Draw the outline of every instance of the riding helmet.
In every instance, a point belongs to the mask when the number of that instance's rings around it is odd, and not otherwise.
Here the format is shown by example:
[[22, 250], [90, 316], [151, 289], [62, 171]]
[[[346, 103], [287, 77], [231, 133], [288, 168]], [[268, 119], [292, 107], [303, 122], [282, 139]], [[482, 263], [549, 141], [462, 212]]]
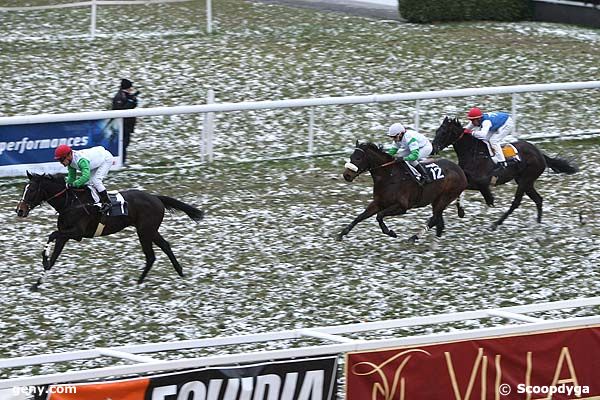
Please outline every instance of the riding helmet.
[[389, 128], [388, 132], [388, 136], [393, 137], [405, 132], [406, 130], [404, 126], [400, 123], [393, 123]]
[[470, 109], [467, 115], [467, 118], [471, 120], [474, 119], [478, 119], [483, 117], [483, 114], [481, 110], [477, 107], [474, 107]]
[[64, 158], [70, 154], [72, 150], [71, 147], [65, 144], [61, 144], [56, 148], [55, 153], [55, 157], [53, 157], [57, 160], [63, 159]]

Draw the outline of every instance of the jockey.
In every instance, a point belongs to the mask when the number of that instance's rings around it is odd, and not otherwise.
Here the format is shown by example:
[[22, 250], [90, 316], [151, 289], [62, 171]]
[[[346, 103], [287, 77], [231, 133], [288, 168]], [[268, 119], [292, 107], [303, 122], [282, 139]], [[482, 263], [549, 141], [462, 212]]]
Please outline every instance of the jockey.
[[[103, 147], [99, 146], [80, 150], [72, 150], [67, 144], [62, 144], [57, 147], [55, 151], [55, 159], [68, 168], [68, 174], [66, 180], [67, 188], [79, 188], [87, 185], [96, 189], [101, 201], [100, 211], [105, 214], [110, 208], [110, 201], [103, 180], [107, 175], [109, 170], [113, 163], [113, 155]], [[81, 171], [81, 175], [77, 178], [77, 171]]]
[[465, 128], [465, 133], [471, 134], [476, 138], [483, 140], [490, 150], [492, 160], [497, 165], [495, 170], [501, 170], [507, 166], [507, 164], [500, 144], [501, 140], [514, 131], [514, 121], [508, 112], [499, 112], [483, 113], [479, 108], [475, 107], [469, 110], [467, 117], [470, 121]]
[[393, 146], [388, 150], [388, 154], [394, 156], [398, 159], [406, 162], [415, 168], [420, 174], [425, 184], [433, 182], [430, 176], [423, 165], [418, 162], [432, 153], [432, 144], [424, 135], [412, 130], [408, 130], [400, 123], [394, 123], [389, 128], [387, 135], [393, 139]]

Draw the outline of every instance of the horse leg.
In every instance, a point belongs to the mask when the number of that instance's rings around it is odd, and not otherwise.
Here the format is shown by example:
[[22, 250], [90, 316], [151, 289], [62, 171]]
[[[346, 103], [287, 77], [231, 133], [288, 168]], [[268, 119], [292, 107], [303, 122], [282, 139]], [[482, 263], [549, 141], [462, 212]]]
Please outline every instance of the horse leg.
[[337, 237], [338, 240], [342, 240], [343, 236], [347, 235], [350, 231], [355, 225], [363, 220], [368, 218], [375, 214], [379, 211], [379, 205], [374, 201], [372, 201], [363, 212], [359, 215], [348, 225], [347, 225]]
[[397, 235], [393, 230], [389, 229], [383, 220], [384, 217], [394, 215], [405, 214], [407, 211], [398, 205], [393, 205], [377, 213], [376, 218], [383, 233], [396, 239]]
[[487, 185], [481, 185], [477, 188], [483, 196], [486, 203], [489, 207], [494, 207], [494, 197], [490, 189], [489, 185], [485, 184]]
[[505, 219], [517, 208], [518, 208], [522, 200], [525, 191], [522, 185], [519, 185], [512, 203], [508, 211], [505, 212], [497, 221], [493, 223], [491, 229], [496, 230], [498, 226], [502, 224]]
[[442, 235], [443, 231], [445, 227], [445, 223], [444, 221], [442, 212], [440, 212], [437, 220], [436, 229], [436, 237], [440, 238]]
[[140, 241], [146, 260], [146, 264], [142, 273], [138, 280], [137, 284], [141, 284], [146, 276], [150, 270], [156, 258], [154, 251], [152, 247], [152, 240], [148, 234], [141, 233], [138, 230], [138, 237]]
[[[31, 289], [36, 292], [42, 284], [49, 273], [50, 270], [55, 263], [58, 257], [61, 253], [66, 243], [69, 239], [66, 235], [61, 235], [59, 231], [54, 231], [50, 236], [44, 249], [42, 253], [42, 261], [44, 269], [41, 276], [37, 280]], [[52, 253], [49, 260], [48, 258], [52, 242], [56, 242]]]
[[464, 218], [465, 214], [464, 205], [463, 207], [464, 197], [464, 190], [459, 196], [456, 203], [457, 209], [457, 211], [459, 218]]
[[428, 222], [424, 228], [417, 234], [415, 234], [408, 239], [406, 240], [410, 243], [414, 243], [434, 226], [438, 224], [437, 220], [438, 216], [434, 213], [434, 215], [433, 216], [429, 218]]
[[42, 263], [44, 267], [45, 270], [51, 268], [48, 257], [50, 256], [51, 243], [55, 241], [58, 237], [59, 235], [59, 231], [55, 231], [51, 234], [50, 234], [47, 242], [42, 253]]
[[532, 185], [529, 189], [525, 190], [525, 193], [535, 202], [537, 209], [537, 222], [541, 224], [542, 218], [542, 206], [543, 200], [541, 196], [535, 189]]
[[420, 233], [412, 236], [408, 239], [409, 242], [414, 243], [422, 236], [434, 226], [436, 226], [436, 237], [441, 237], [445, 225], [443, 218], [443, 212], [448, 205], [455, 199], [459, 196], [453, 196], [449, 198], [448, 196], [442, 196], [435, 200], [432, 205], [432, 210], [433, 214], [430, 218], [427, 224]]
[[184, 277], [182, 269], [174, 254], [171, 249], [170, 244], [157, 232], [154, 238], [153, 243], [157, 245], [169, 258], [173, 266], [177, 273], [180, 277]]

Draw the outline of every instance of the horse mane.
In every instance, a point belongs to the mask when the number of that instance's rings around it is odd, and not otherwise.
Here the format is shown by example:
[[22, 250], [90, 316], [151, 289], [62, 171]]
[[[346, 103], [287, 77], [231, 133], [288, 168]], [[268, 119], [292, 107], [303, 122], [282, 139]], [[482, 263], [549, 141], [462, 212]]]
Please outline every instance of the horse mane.
[[463, 130], [462, 125], [458, 118], [458, 117], [451, 118], [447, 117], [446, 116], [444, 121], [446, 121], [450, 124], [454, 126], [459, 127]]
[[385, 156], [389, 159], [391, 159], [394, 157], [389, 154], [381, 149], [378, 145], [372, 142], [364, 142], [359, 145], [360, 148], [364, 147], [364, 150], [371, 150], [383, 156]]
[[28, 173], [29, 178], [34, 181], [39, 181], [43, 179], [46, 179], [54, 183], [63, 183], [64, 185], [65, 179], [65, 174], [63, 173], [51, 174], [44, 173], [40, 174], [34, 173]]
[[[474, 146], [476, 151], [483, 149], [487, 151], [487, 147], [483, 141], [478, 139], [471, 135], [463, 135], [461, 139], [459, 140]], [[451, 118], [447, 116], [444, 120], [444, 124], [445, 123], [451, 126], [451, 128], [459, 130], [461, 133], [464, 128], [461, 123], [457, 117]]]

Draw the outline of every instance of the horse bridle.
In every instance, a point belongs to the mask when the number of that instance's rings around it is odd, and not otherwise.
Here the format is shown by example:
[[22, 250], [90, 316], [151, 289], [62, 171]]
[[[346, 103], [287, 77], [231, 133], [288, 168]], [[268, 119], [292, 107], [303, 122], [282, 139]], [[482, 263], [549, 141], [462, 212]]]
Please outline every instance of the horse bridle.
[[[375, 169], [376, 169], [388, 166], [397, 163], [397, 159], [396, 161], [395, 159], [380, 165], [369, 168], [367, 168], [361, 171], [356, 165], [350, 162], [345, 163], [344, 167], [351, 170], [359, 175], [365, 172], [369, 172]], [[365, 150], [359, 147], [356, 147], [355, 150], [358, 150], [366, 154]]]
[[[27, 188], [25, 189], [23, 193], [23, 198], [22, 196], [21, 202], [28, 206], [29, 211], [40, 205], [43, 201], [40, 201], [34, 204], [34, 202], [29, 201], [25, 199], [25, 195], [27, 192]], [[61, 196], [65, 193], [66, 193], [68, 189], [64, 187], [64, 189], [58, 192], [49, 198], [45, 200], [44, 201], [48, 202], [53, 199]], [[38, 195], [42, 188], [38, 186], [36, 193], [36, 197], [40, 197]], [[65, 200], [65, 206], [67, 205], [68, 201], [68, 195]]]

